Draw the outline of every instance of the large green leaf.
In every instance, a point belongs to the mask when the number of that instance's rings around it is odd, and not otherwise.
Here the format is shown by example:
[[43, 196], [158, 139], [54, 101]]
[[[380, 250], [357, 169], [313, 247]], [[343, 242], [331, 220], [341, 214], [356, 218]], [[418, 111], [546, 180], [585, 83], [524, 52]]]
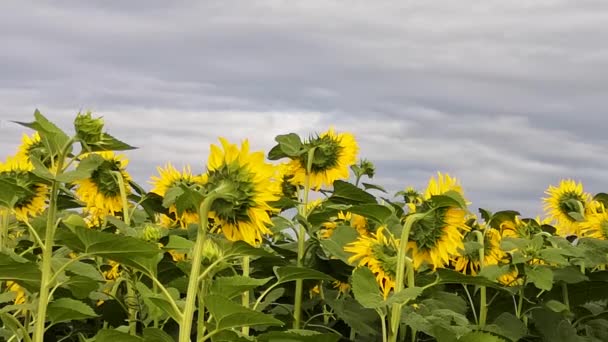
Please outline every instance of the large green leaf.
[[410, 301], [415, 299], [422, 294], [425, 288], [419, 287], [412, 287], [403, 289], [399, 292], [391, 295], [386, 299], [385, 304], [387, 306], [394, 304], [406, 304]]
[[62, 285], [68, 288], [77, 299], [84, 299], [88, 297], [90, 293], [96, 290], [99, 286], [99, 282], [87, 277], [81, 276], [76, 275], [69, 278], [69, 280]]
[[75, 170], [69, 171], [57, 176], [57, 180], [61, 182], [70, 183], [80, 180], [84, 179], [89, 178], [94, 171], [104, 162], [104, 158], [99, 155], [95, 154], [91, 154], [82, 160], [78, 165]]
[[385, 305], [384, 298], [380, 291], [378, 284], [374, 275], [370, 269], [366, 267], [358, 267], [353, 271], [352, 278], [352, 290], [356, 299], [363, 307], [372, 309], [381, 307]]
[[100, 141], [93, 144], [88, 144], [89, 149], [92, 151], [120, 151], [136, 149], [136, 148], [119, 140], [107, 133], [103, 133]]
[[[97, 334], [94, 339], [95, 342], [144, 342], [145, 339], [122, 332], [115, 330], [105, 329], [101, 329]], [[148, 342], [147, 338], [145, 341]]]
[[161, 251], [156, 244], [151, 243], [131, 237], [97, 231], [79, 226], [71, 226], [69, 230], [58, 230], [57, 234], [57, 238], [70, 248], [75, 251], [104, 257], [149, 273], [153, 271], [160, 258]]
[[194, 246], [194, 242], [180, 236], [175, 235], [171, 235], [167, 238], [169, 239], [167, 244], [163, 247], [163, 249], [168, 250], [189, 251]]
[[355, 205], [349, 209], [352, 213], [361, 215], [365, 217], [375, 221], [381, 224], [385, 223], [388, 218], [393, 214], [392, 210], [387, 207], [383, 205], [377, 204], [362, 204], [360, 205]]
[[527, 277], [527, 281], [534, 284], [537, 288], [543, 290], [550, 291], [553, 286], [553, 273], [551, 269], [547, 266], [539, 265], [533, 266], [525, 265], [525, 273]]
[[293, 330], [289, 331], [279, 332], [279, 331], [264, 333], [257, 337], [257, 341], [262, 342], [336, 342], [340, 340], [341, 336], [336, 334], [326, 333], [320, 333], [315, 331], [307, 330]]
[[[35, 130], [39, 133], [43, 145], [48, 147], [52, 155], [58, 155], [70, 139], [67, 134], [45, 117], [36, 109], [34, 113], [35, 121], [28, 123], [15, 121], [16, 123]], [[72, 151], [68, 148], [68, 152]]]
[[246, 291], [254, 289], [267, 283], [272, 277], [258, 279], [236, 275], [235, 276], [219, 277], [215, 278], [210, 288], [210, 294], [219, 294], [230, 299]]
[[0, 254], [0, 280], [3, 281], [7, 280], [14, 281], [23, 286], [29, 289], [34, 289], [39, 288], [41, 279], [41, 273], [37, 264], [32, 262], [21, 260], [17, 260], [18, 258], [4, 254]]
[[378, 316], [375, 310], [364, 308], [350, 296], [341, 298], [334, 298], [326, 295], [326, 302], [333, 310], [335, 314], [360, 336], [374, 336], [379, 334], [377, 327]]
[[290, 157], [294, 157], [299, 156], [302, 152], [302, 143], [300, 137], [295, 133], [290, 133], [285, 135], [278, 135], [275, 139], [279, 144], [280, 149], [286, 156]]
[[80, 301], [69, 298], [61, 298], [49, 303], [47, 310], [47, 318], [53, 323], [64, 322], [74, 320], [79, 320], [96, 317], [98, 316], [91, 307]]
[[375, 197], [371, 194], [347, 182], [338, 180], [333, 183], [334, 190], [329, 200], [333, 203], [352, 204], [377, 203]]
[[325, 280], [330, 281], [335, 280], [331, 276], [313, 269], [303, 267], [291, 266], [284, 266], [282, 267], [275, 267], [274, 272], [277, 278], [277, 283], [284, 283], [300, 279], [304, 279]]
[[338, 258], [344, 262], [348, 264], [348, 258], [352, 255], [349, 253], [344, 251], [344, 247], [348, 244], [356, 240], [358, 236], [358, 234], [356, 230], [349, 226], [338, 226], [333, 232], [329, 239], [321, 239], [320, 242], [323, 247], [329, 251], [331, 255]]
[[458, 342], [505, 342], [505, 340], [486, 332], [478, 331], [474, 331], [476, 332], [471, 332], [465, 335], [458, 339]]
[[512, 314], [507, 312], [503, 312], [495, 319], [492, 325], [486, 326], [486, 330], [496, 333], [509, 339], [514, 342], [518, 341], [522, 338], [527, 334], [527, 327], [522, 321]]
[[516, 292], [516, 289], [508, 288], [501, 286], [497, 283], [491, 281], [484, 277], [478, 276], [474, 276], [466, 275], [456, 271], [448, 269], [437, 269], [437, 274], [439, 277], [440, 283], [447, 284], [465, 284], [482, 286], [491, 287], [497, 289], [502, 290], [513, 293]]
[[207, 295], [205, 298], [205, 304], [210, 314], [214, 317], [216, 324], [216, 330], [222, 330], [236, 328], [244, 326], [266, 325], [275, 326], [281, 326], [285, 324], [281, 321], [276, 319], [270, 315], [248, 309], [240, 305], [233, 302], [227, 298], [219, 295]]
[[[143, 330], [143, 334], [145, 342], [174, 342], [174, 339], [172, 337], [162, 330], [158, 328], [144, 328]], [[115, 341], [113, 342], [117, 342], [119, 341]]]

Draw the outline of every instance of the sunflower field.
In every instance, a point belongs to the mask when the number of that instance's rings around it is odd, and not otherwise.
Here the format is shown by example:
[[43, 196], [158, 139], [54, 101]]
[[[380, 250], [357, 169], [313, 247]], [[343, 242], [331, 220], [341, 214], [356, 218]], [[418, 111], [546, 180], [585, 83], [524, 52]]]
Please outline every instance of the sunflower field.
[[222, 138], [200, 154], [208, 160], [180, 170], [168, 163], [152, 170], [147, 187], [137, 184], [128, 172], [128, 160], [120, 153], [133, 147], [105, 132], [103, 120], [88, 113], [79, 113], [69, 134], [36, 111], [32, 122], [17, 122], [31, 129], [16, 153], [10, 151], [0, 165], [0, 333], [3, 341], [112, 341], [186, 342], [191, 341], [283, 341], [287, 342], [380, 341], [498, 342], [503, 341], [608, 341], [608, 193], [587, 194], [581, 184], [569, 178], [547, 188], [543, 200], [545, 217], [526, 218], [509, 208], [496, 212], [473, 210], [458, 179], [444, 173], [432, 174], [425, 190], [406, 187], [394, 195], [372, 182], [375, 165], [358, 155], [359, 148], [354, 135], [332, 129], [303, 138], [293, 133], [276, 136], [276, 144], [269, 152], [251, 151], [247, 139], [237, 144]]

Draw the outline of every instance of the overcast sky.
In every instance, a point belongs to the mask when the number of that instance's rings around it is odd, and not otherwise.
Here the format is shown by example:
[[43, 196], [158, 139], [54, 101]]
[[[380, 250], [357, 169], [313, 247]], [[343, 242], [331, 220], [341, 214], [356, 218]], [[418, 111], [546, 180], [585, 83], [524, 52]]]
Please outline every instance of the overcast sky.
[[0, 158], [12, 154], [25, 130], [9, 120], [30, 120], [35, 107], [67, 130], [78, 110], [91, 110], [105, 118], [109, 133], [142, 148], [128, 154], [132, 160], [129, 169], [138, 181], [145, 183], [158, 165], [170, 161], [178, 165], [189, 163], [202, 172], [210, 146], [221, 135], [236, 141], [248, 137], [255, 148], [269, 149], [275, 135], [294, 131], [303, 135], [325, 130], [329, 126], [356, 134], [363, 156], [377, 164], [376, 182], [395, 192], [410, 184], [421, 189], [436, 171], [445, 171], [460, 178], [473, 208], [514, 209], [533, 215], [542, 212], [540, 199], [547, 186], [567, 176], [582, 181], [589, 192], [608, 191], [608, 109], [608, 1], [489, 0], [477, 1], [210, 1], [0, 1]]

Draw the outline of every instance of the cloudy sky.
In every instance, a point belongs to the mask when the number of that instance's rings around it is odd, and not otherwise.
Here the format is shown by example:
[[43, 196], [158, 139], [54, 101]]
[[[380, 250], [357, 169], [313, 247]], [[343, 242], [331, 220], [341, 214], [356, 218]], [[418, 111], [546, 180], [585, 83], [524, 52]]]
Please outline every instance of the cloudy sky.
[[460, 178], [474, 209], [481, 206], [491, 210], [516, 209], [531, 215], [541, 213], [543, 190], [566, 176], [582, 181], [589, 192], [608, 191], [607, 129], [608, 65], [608, 3], [604, 0], [555, 1], [551, 0], [415, 1], [185, 1], [4, 1], [0, 2], [0, 158], [12, 154], [25, 130], [9, 120], [30, 120], [35, 107], [67, 130], [78, 110], [91, 110], [105, 118], [109, 133], [142, 148], [131, 153], [130, 170], [138, 181], [145, 183], [158, 165], [168, 161], [202, 170], [210, 145], [220, 135], [236, 141], [248, 137], [255, 148], [269, 149], [275, 135], [292, 131], [305, 135], [334, 126], [339, 131], [352, 131], [360, 142], [361, 154], [377, 164], [376, 182], [395, 192], [410, 184], [421, 189], [432, 174], [443, 170]]

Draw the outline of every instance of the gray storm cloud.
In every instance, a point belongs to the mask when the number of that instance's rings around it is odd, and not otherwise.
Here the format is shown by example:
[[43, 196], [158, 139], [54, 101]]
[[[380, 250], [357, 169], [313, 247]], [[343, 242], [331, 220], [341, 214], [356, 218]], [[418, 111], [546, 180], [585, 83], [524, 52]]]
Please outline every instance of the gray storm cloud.
[[604, 1], [438, 1], [417, 3], [397, 1], [318, 1], [296, 3], [280, 1], [182, 1], [176, 2], [154, 1], [55, 2], [9, 1], [0, 3], [0, 157], [11, 154], [24, 130], [8, 120], [28, 120], [35, 107], [67, 129], [76, 111], [90, 109], [105, 117], [109, 131], [141, 149], [130, 153], [130, 170], [138, 181], [145, 182], [157, 166], [168, 161], [202, 167], [210, 145], [221, 135], [233, 140], [249, 138], [255, 148], [270, 148], [276, 134], [292, 131], [305, 135], [334, 125], [336, 129], [353, 131], [360, 142], [362, 155], [378, 163], [377, 181], [394, 192], [409, 184], [421, 188], [435, 171], [448, 171], [461, 179], [474, 207], [481, 206], [494, 210], [514, 208], [528, 214], [541, 213], [540, 199], [546, 186], [568, 176], [584, 182], [590, 192], [608, 191], [605, 129], [608, 123], [604, 101], [608, 94], [608, 24], [608, 3]]

